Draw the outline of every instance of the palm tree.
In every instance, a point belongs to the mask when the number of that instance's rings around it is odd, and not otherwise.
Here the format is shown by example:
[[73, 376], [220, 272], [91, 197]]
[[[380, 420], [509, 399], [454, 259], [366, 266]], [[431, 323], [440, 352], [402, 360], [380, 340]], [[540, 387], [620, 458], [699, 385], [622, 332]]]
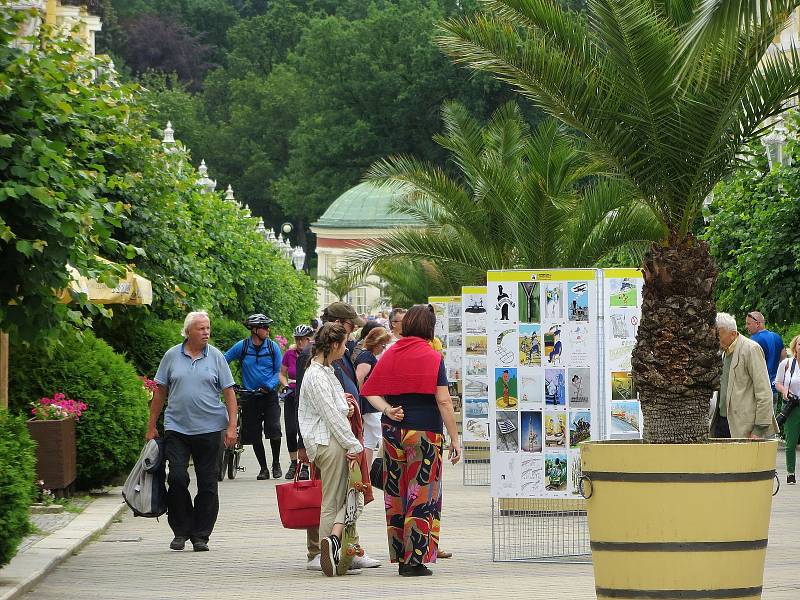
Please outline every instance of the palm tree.
[[381, 295], [388, 299], [390, 306], [408, 307], [415, 304], [426, 303], [431, 296], [440, 296], [457, 295], [461, 294], [460, 285], [445, 280], [433, 264], [425, 260], [416, 261], [405, 258], [381, 260], [372, 271], [383, 283], [381, 287]]
[[364, 285], [373, 285], [367, 283], [361, 275], [344, 269], [334, 269], [331, 276], [327, 276], [321, 275], [317, 277], [318, 283], [324, 288], [332, 294], [340, 301], [344, 301], [348, 294], [354, 290]]
[[599, 165], [552, 119], [531, 132], [515, 103], [498, 108], [485, 127], [475, 120], [462, 105], [453, 102], [443, 105], [444, 133], [433, 139], [451, 152], [459, 178], [452, 177], [440, 167], [424, 164], [411, 157], [392, 157], [372, 165], [366, 178], [383, 185], [393, 186], [403, 193], [394, 210], [415, 216], [424, 228], [403, 229], [359, 252], [356, 259], [362, 272], [386, 260], [408, 259], [430, 263], [440, 278], [458, 290], [463, 285], [475, 285], [485, 281], [487, 270], [513, 268], [588, 267], [617, 249], [645, 249], [648, 242], [663, 235], [662, 226], [644, 204], [633, 200], [630, 186], [622, 179], [597, 178]]
[[723, 0], [588, 0], [588, 19], [562, 9], [552, 0], [484, 0], [485, 14], [443, 22], [439, 43], [457, 61], [505, 80], [546, 112], [587, 136], [592, 150], [648, 204], [669, 234], [651, 247], [645, 259], [642, 317], [633, 358], [634, 375], [642, 403], [646, 441], [661, 443], [692, 443], [707, 439], [708, 401], [719, 380], [719, 360], [712, 289], [718, 272], [706, 244], [696, 239], [689, 230], [711, 188], [734, 168], [737, 151], [764, 132], [767, 119], [781, 112], [800, 85], [798, 54], [793, 47], [787, 53], [766, 51], [800, 2]]

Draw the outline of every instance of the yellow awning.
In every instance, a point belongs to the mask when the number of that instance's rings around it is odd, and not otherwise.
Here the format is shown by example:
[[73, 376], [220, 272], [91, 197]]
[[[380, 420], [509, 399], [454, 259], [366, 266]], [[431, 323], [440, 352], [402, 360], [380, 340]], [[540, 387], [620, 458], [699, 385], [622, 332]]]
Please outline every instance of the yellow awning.
[[127, 269], [125, 277], [120, 279], [116, 287], [111, 288], [95, 280], [80, 275], [78, 271], [70, 266], [66, 266], [72, 277], [69, 288], [61, 291], [59, 298], [62, 303], [69, 303], [72, 299], [72, 292], [85, 293], [91, 303], [99, 304], [151, 305], [152, 301], [152, 286], [149, 280]]

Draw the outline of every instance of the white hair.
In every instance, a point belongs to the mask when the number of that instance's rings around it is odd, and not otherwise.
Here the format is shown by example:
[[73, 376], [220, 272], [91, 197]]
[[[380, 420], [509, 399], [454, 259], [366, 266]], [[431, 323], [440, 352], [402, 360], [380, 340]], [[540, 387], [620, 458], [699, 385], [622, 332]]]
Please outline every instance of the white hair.
[[200, 318], [205, 318], [210, 320], [209, 314], [205, 311], [194, 311], [187, 314], [185, 318], [181, 334], [182, 338], [186, 338], [188, 331], [191, 327], [194, 321]]
[[716, 320], [716, 327], [722, 330], [734, 332], [737, 331], [737, 326], [736, 322], [735, 317], [728, 313], [717, 313]]

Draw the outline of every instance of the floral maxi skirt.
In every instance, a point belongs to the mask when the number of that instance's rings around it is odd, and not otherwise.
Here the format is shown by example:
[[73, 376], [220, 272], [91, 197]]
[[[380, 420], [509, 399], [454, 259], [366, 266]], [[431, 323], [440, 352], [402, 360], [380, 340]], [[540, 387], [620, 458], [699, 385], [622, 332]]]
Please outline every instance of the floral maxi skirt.
[[384, 496], [390, 557], [392, 563], [419, 564], [436, 562], [442, 504], [442, 461], [443, 435], [435, 432], [404, 429], [383, 423], [382, 427], [384, 446]]

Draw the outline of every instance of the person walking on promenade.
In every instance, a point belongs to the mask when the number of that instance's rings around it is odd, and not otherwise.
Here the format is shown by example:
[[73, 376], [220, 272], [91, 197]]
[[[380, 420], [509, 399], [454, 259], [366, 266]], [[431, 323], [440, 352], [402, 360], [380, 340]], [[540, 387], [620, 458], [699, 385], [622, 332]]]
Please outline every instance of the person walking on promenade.
[[286, 432], [287, 444], [291, 462], [285, 477], [288, 480], [294, 479], [298, 465], [298, 441], [300, 437], [298, 417], [298, 398], [296, 394], [296, 371], [298, 354], [302, 352], [309, 343], [315, 331], [308, 325], [299, 325], [293, 330], [294, 344], [284, 353], [279, 376], [280, 382], [284, 389], [282, 396], [284, 404], [284, 423]]
[[305, 372], [299, 399], [299, 422], [306, 452], [321, 480], [323, 493], [319, 527], [315, 536], [323, 535], [320, 544], [320, 567], [326, 576], [335, 576], [340, 554], [349, 466], [358, 460], [363, 448], [351, 430], [348, 419], [355, 407], [349, 404], [342, 386], [334, 373], [332, 362], [341, 358], [344, 354], [348, 335], [345, 327], [335, 323], [326, 323], [316, 334], [314, 342], [314, 355]]
[[780, 335], [765, 328], [765, 319], [762, 313], [757, 311], [753, 311], [747, 314], [745, 325], [751, 339], [756, 342], [761, 346], [767, 366], [770, 382], [772, 382], [773, 404], [773, 411], [777, 414], [779, 411], [779, 404], [781, 400], [781, 396], [777, 390], [775, 384], [777, 370], [779, 362], [785, 357], [785, 353], [783, 341]]
[[[366, 325], [359, 317], [351, 305], [341, 302], [333, 302], [323, 310], [321, 317], [323, 324], [334, 323], [343, 326], [347, 339], [357, 327]], [[349, 349], [346, 344], [341, 356], [330, 361], [333, 372], [346, 394], [359, 398], [359, 389]], [[321, 570], [319, 537], [317, 529], [309, 529], [307, 533], [308, 559], [307, 570]], [[296, 394], [300, 399], [306, 370], [311, 362], [312, 354], [317, 352], [313, 342], [307, 346], [298, 356], [297, 365], [297, 381]], [[381, 562], [371, 557], [366, 553], [362, 556], [356, 556], [351, 566], [355, 569], [381, 567]], [[310, 458], [307, 451], [301, 426], [301, 435], [298, 441], [298, 463], [308, 463]], [[305, 468], [301, 468], [300, 479], [305, 477]]]
[[227, 362], [238, 361], [241, 368], [242, 386], [253, 392], [241, 394], [243, 399], [241, 435], [243, 444], [252, 446], [260, 466], [257, 480], [266, 480], [270, 478], [262, 435], [270, 441], [272, 456], [272, 478], [281, 478], [280, 451], [282, 434], [280, 423], [281, 411], [277, 391], [282, 357], [279, 345], [269, 338], [272, 319], [263, 314], [258, 313], [249, 316], [243, 323], [250, 331], [250, 336], [235, 343], [224, 355]]
[[[403, 576], [423, 576], [433, 574], [425, 565], [436, 561], [442, 504], [442, 456], [444, 441], [442, 430], [443, 421], [450, 438], [448, 458], [454, 465], [460, 458], [459, 438], [443, 358], [428, 344], [433, 337], [436, 317], [429, 306], [416, 305], [405, 314], [402, 326], [402, 338], [383, 354], [364, 385], [362, 393], [383, 415], [382, 422], [384, 457], [384, 488], [388, 541], [391, 562], [399, 564], [399, 574]], [[396, 419], [398, 408], [402, 409], [402, 419]]]
[[[385, 349], [391, 338], [389, 332], [381, 326], [376, 324], [367, 334], [363, 342], [363, 348], [355, 359], [356, 374], [359, 386], [363, 386], [371, 371], [378, 362], [378, 357]], [[378, 448], [382, 438], [381, 427], [381, 416], [379, 411], [374, 407], [362, 396], [360, 404], [362, 413], [366, 461], [368, 465], [372, 464], [374, 452]]]
[[720, 346], [723, 352], [723, 366], [717, 405], [710, 426], [710, 435], [719, 438], [763, 438], [773, 436], [777, 431], [777, 425], [774, 418], [771, 389], [769, 377], [761, 348], [757, 343], [738, 334], [735, 317], [726, 313], [718, 313], [716, 319]]
[[[168, 350], [161, 361], [154, 379], [157, 384], [152, 397], [146, 440], [158, 438], [157, 421], [167, 399], [168, 403], [164, 420], [165, 455], [169, 465], [167, 501], [168, 509], [168, 522], [175, 536], [170, 545], [171, 550], [183, 550], [187, 539], [191, 541], [194, 551], [207, 551], [209, 541], [219, 510], [218, 487], [219, 458], [223, 442], [226, 447], [235, 443], [237, 437], [236, 426], [237, 403], [233, 388], [235, 382], [225, 358], [219, 350], [208, 343], [211, 329], [208, 315], [205, 311], [189, 312], [185, 319], [182, 332], [184, 341]], [[190, 479], [188, 471], [189, 459], [193, 461], [197, 483], [197, 492], [193, 503], [188, 488]], [[224, 396], [225, 404], [220, 403], [220, 394]]]
[[[797, 363], [800, 340], [800, 334], [791, 340], [789, 347], [789, 356], [779, 364], [774, 383], [784, 402], [788, 401], [790, 394], [800, 397], [800, 370]], [[790, 411], [783, 425], [785, 437], [785, 451], [787, 471], [787, 484], [795, 484], [796, 447], [800, 438], [800, 409], [796, 407]]]
[[389, 315], [390, 332], [392, 337], [387, 347], [387, 350], [402, 337], [402, 323], [407, 310], [404, 308], [396, 307], [398, 308], [393, 308]]

